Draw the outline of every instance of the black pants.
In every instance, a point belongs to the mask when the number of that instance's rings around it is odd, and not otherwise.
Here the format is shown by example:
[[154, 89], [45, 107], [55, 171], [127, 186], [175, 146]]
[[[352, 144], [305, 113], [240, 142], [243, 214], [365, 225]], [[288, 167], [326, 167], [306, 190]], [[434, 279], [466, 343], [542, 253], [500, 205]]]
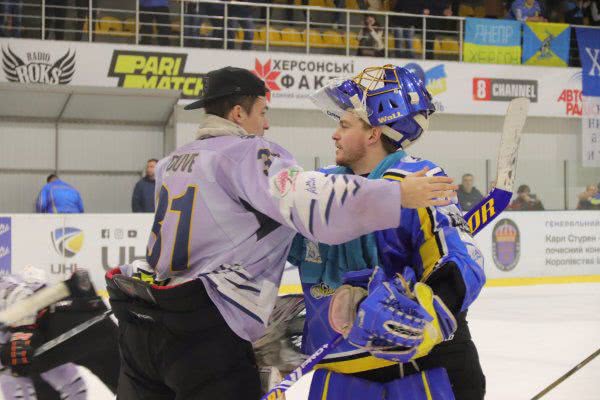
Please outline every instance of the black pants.
[[[75, 5], [77, 8], [76, 12], [76, 16], [77, 20], [75, 24], [75, 41], [81, 41], [83, 36], [83, 32], [85, 23], [89, 16], [89, 0], [75, 0]], [[95, 8], [97, 7], [96, 0], [94, 0], [92, 4], [92, 20], [95, 21], [96, 19], [96, 12]], [[93, 31], [94, 24], [88, 20], [88, 34]]]
[[241, 399], [256, 400], [260, 398], [260, 380], [251, 344], [237, 336], [228, 326], [206, 293], [201, 281], [193, 281], [167, 289], [152, 291], [157, 304], [151, 304], [124, 294], [107, 278], [111, 304], [119, 321], [122, 364], [117, 396], [118, 400], [215, 400], [234, 400]]
[[169, 7], [144, 7], [140, 6], [140, 14], [139, 18], [140, 22], [140, 44], [152, 44], [153, 27], [152, 26], [153, 22], [156, 22], [158, 35], [157, 40], [158, 44], [162, 46], [168, 46], [169, 44], [170, 38], [168, 37], [171, 33], [169, 14]]
[[51, 33], [54, 33], [55, 40], [63, 40], [64, 36], [66, 9], [67, 5], [65, 0], [46, 0], [45, 14], [46, 16], [45, 28], [46, 26], [45, 37], [46, 39], [50, 38]]
[[[102, 321], [37, 357], [32, 364], [32, 373], [39, 374], [66, 363], [71, 362], [87, 368], [103, 382], [111, 391], [115, 394], [118, 381], [120, 364], [118, 342], [118, 331], [116, 325], [109, 317]], [[45, 340], [51, 340], [70, 329], [108, 310], [99, 297], [93, 306], [87, 301], [75, 301], [69, 305], [52, 310], [39, 319], [39, 329]]]
[[[456, 400], [481, 400], [485, 397], [486, 386], [485, 377], [482, 370], [476, 348], [470, 336], [464, 313], [458, 320], [458, 327], [455, 337], [452, 341], [442, 343], [435, 347], [429, 355], [416, 360], [419, 370], [425, 370], [443, 366], [448, 374]], [[362, 378], [379, 382], [387, 382], [401, 377], [400, 366], [391, 366], [375, 370], [363, 372], [353, 375]], [[418, 372], [411, 363], [405, 363], [402, 368], [405, 376]]]

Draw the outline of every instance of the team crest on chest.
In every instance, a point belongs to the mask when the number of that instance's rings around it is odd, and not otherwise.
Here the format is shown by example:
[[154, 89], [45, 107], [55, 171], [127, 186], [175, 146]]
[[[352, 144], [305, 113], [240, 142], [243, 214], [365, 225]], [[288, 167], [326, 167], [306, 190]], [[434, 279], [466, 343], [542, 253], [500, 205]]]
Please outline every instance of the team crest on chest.
[[306, 250], [305, 261], [313, 263], [322, 263], [322, 259], [321, 258], [318, 244], [314, 242], [306, 240]]

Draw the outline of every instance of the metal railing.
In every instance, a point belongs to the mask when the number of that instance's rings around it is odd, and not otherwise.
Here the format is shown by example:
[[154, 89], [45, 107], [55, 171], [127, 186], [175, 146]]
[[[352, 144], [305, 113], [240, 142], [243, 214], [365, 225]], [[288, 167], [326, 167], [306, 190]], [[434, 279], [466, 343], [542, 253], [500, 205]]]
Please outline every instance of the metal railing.
[[[0, 2], [0, 36], [11, 36], [46, 39], [167, 45], [185, 47], [233, 48], [325, 54], [356, 55], [421, 59], [440, 59], [462, 61], [465, 17], [420, 15], [379, 11], [310, 6], [216, 1], [181, 0], [165, 2], [169, 6], [149, 8], [141, 6], [139, 1], [97, 0], [75, 0], [75, 6], [62, 6], [46, 0], [34, 3], [18, 0], [7, 0]], [[364, 20], [370, 15], [378, 22], [372, 33], [365, 25]], [[571, 58], [577, 66], [578, 56], [575, 41], [571, 41]], [[314, 4], [333, 5], [332, 0], [310, 0]]]
[[[214, 1], [170, 1], [168, 7], [152, 9], [141, 7], [136, 0], [124, 5], [119, 2], [119, 8], [102, 6], [100, 0], [75, 0], [75, 6], [63, 6], [43, 0], [37, 3], [8, 0], [0, 3], [0, 36], [6, 36], [44, 39], [167, 45], [185, 47], [235, 48], [295, 52], [349, 55], [394, 56], [410, 58], [434, 58], [461, 59], [463, 17], [441, 17], [325, 7]], [[380, 40], [373, 39], [362, 23], [366, 15], [372, 15], [377, 21], [376, 34]], [[454, 26], [447, 26], [451, 22]]]

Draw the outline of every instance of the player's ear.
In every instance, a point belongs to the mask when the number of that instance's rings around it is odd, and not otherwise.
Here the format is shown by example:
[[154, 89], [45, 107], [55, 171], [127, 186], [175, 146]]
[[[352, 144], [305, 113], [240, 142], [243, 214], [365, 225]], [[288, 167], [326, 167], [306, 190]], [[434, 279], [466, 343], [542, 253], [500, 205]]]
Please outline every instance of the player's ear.
[[368, 139], [370, 143], [375, 143], [381, 140], [382, 131], [381, 127], [371, 127], [370, 132], [369, 138]]
[[247, 116], [247, 114], [241, 105], [235, 105], [231, 110], [229, 113], [229, 117], [228, 119], [237, 124], [241, 123]]

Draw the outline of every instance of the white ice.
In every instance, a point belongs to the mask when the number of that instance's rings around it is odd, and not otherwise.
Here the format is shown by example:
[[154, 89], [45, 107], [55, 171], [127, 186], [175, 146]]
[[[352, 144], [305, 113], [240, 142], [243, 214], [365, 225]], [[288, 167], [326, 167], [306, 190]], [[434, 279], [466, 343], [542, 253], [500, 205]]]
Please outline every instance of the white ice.
[[[600, 283], [574, 284], [485, 288], [470, 310], [469, 317], [471, 331], [479, 352], [481, 361], [487, 380], [487, 400], [511, 400], [530, 399], [536, 394], [600, 347]], [[546, 395], [545, 400], [600, 400], [600, 355]], [[310, 376], [306, 376], [288, 391], [288, 400], [306, 400]], [[111, 398], [108, 392], [96, 378], [86, 373], [91, 387], [92, 399], [104, 400]]]

